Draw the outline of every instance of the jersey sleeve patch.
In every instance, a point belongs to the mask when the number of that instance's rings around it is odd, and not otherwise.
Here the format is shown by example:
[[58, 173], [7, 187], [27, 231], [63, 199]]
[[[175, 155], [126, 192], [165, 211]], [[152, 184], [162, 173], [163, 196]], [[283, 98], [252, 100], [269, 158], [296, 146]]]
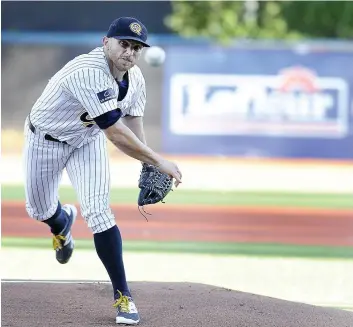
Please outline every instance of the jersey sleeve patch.
[[107, 90], [102, 91], [98, 93], [97, 94], [98, 100], [99, 98], [100, 103], [104, 103], [115, 98], [116, 98], [116, 96], [114, 90], [112, 88], [108, 88]]

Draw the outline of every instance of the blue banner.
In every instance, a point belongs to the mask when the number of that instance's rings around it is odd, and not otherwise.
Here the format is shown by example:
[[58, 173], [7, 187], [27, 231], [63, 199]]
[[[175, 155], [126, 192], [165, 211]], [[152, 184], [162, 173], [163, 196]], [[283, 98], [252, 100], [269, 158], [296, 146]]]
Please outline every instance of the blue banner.
[[167, 48], [165, 72], [163, 131], [163, 148], [166, 153], [248, 156], [286, 158], [316, 158], [353, 159], [353, 52], [333, 51], [329, 49], [320, 49], [313, 51], [298, 51], [290, 48], [272, 49], [255, 49], [223, 48], [204, 45], [186, 47], [178, 46]]

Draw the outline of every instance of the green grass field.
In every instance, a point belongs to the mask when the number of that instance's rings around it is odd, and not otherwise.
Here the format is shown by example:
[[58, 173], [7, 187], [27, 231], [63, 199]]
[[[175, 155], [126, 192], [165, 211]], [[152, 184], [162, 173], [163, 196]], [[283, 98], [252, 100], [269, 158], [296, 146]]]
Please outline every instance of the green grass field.
[[[260, 206], [301, 207], [306, 208], [310, 207], [315, 208], [335, 208], [340, 209], [353, 208], [352, 196], [348, 194], [308, 194], [302, 193], [246, 192], [237, 192], [195, 191], [178, 189], [166, 196], [166, 203], [185, 205], [183, 204], [208, 205], [239, 205]], [[112, 189], [111, 196], [111, 202], [122, 204], [137, 204], [138, 188], [134, 189]], [[2, 191], [2, 200], [24, 201], [24, 190], [22, 186], [9, 186], [3, 185], [1, 189]], [[60, 187], [60, 202], [77, 202], [76, 194], [72, 188], [66, 187]]]
[[[239, 255], [273, 256], [318, 258], [338, 258], [353, 259], [353, 247], [302, 246], [277, 244], [220, 243], [184, 242], [158, 242], [136, 241], [124, 241], [124, 247], [127, 251], [191, 253], [208, 254]], [[192, 191], [179, 189], [169, 194], [166, 200], [166, 204], [213, 205], [234, 205], [291, 207], [345, 209], [353, 208], [351, 196], [346, 194], [307, 194], [285, 193], [252, 193], [201, 191]], [[44, 239], [12, 238], [2, 237], [2, 247], [24, 247], [47, 248], [51, 246], [49, 236]], [[113, 189], [111, 193], [111, 202], [122, 204], [136, 204], [139, 189]], [[24, 201], [24, 191], [22, 186], [10, 186], [2, 185], [2, 201]], [[60, 187], [60, 201], [65, 202], [77, 202], [76, 196], [72, 188]], [[89, 240], [77, 240], [77, 248], [86, 249], [93, 249], [93, 242]]]
[[[284, 245], [265, 243], [254, 244], [244, 243], [228, 243], [184, 242], [164, 242], [142, 241], [124, 241], [123, 247], [125, 251], [144, 252], [188, 253], [199, 254], [222, 255], [252, 255], [264, 257], [290, 257], [313, 258], [348, 259], [353, 259], [353, 248], [347, 247], [311, 246], [289, 245]], [[51, 245], [51, 240], [48, 235], [48, 238], [37, 238], [33, 239], [23, 238], [2, 238], [2, 246], [9, 247], [43, 248], [48, 249]], [[93, 240], [75, 240], [77, 249], [90, 250], [94, 250]]]

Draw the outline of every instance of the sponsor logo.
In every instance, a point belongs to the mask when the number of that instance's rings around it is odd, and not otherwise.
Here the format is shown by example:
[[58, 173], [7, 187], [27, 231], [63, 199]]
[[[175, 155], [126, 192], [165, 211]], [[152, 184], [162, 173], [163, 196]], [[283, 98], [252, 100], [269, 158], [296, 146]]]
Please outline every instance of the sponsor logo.
[[113, 99], [117, 97], [116, 96], [114, 90], [111, 88], [108, 89], [101, 92], [97, 93], [97, 96], [101, 104], [102, 103], [103, 103]]
[[318, 137], [337, 138], [346, 136], [348, 129], [349, 94], [347, 82], [343, 78], [318, 76], [315, 72], [305, 67], [290, 67], [280, 71], [277, 75], [242, 75], [208, 74], [178, 74], [171, 76], [170, 95], [170, 130], [176, 134], [213, 135], [238, 135], [308, 137]]

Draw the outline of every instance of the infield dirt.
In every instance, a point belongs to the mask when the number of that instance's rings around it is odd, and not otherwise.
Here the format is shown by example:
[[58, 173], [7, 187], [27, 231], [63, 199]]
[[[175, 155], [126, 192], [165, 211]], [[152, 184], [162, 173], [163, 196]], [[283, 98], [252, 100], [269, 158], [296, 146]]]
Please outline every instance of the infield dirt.
[[[178, 326], [191, 327], [352, 327], [353, 313], [341, 310], [319, 307], [250, 294], [202, 284], [169, 283], [131, 282], [130, 287], [141, 316], [140, 326], [157, 327], [173, 327]], [[2, 282], [2, 289], [2, 317], [2, 326], [21, 327], [47, 327], [70, 326], [79, 327], [96, 326], [115, 326], [115, 313], [112, 307], [112, 294], [110, 285], [93, 283], [86, 284], [72, 283], [10, 283]]]

